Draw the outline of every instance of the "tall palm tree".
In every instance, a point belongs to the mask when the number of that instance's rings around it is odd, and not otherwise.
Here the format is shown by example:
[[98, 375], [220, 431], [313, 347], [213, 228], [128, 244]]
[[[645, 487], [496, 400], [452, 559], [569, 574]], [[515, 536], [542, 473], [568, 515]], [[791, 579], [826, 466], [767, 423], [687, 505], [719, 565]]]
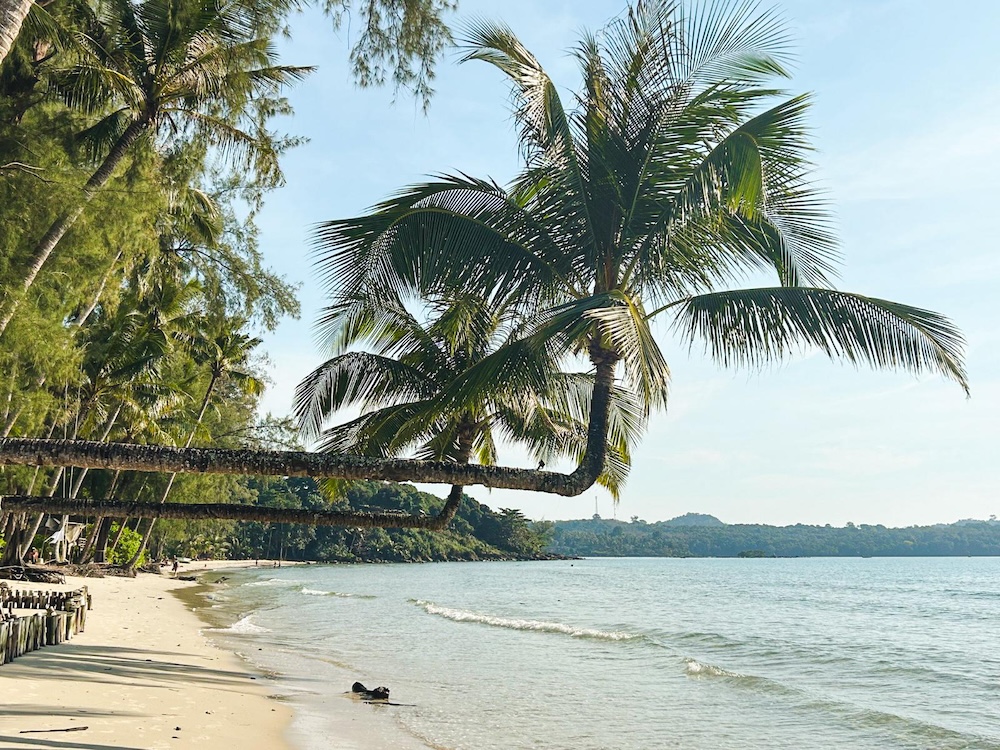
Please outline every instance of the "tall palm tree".
[[[384, 458], [414, 450], [417, 458], [466, 464], [472, 459], [482, 464], [496, 463], [498, 437], [524, 443], [539, 462], [584, 452], [586, 424], [579, 419], [592, 384], [586, 375], [558, 373], [558, 360], [542, 342], [522, 339], [520, 317], [511, 305], [495, 305], [461, 294], [427, 303], [420, 320], [396, 297], [384, 297], [376, 302], [361, 297], [341, 301], [327, 309], [318, 328], [338, 354], [317, 368], [297, 387], [295, 409], [305, 438], [318, 441], [318, 450]], [[599, 481], [617, 497], [629, 469], [629, 451], [644, 427], [644, 411], [631, 395], [618, 389], [613, 394], [613, 426], [607, 451], [611, 458]], [[464, 486], [454, 484], [434, 528], [445, 528], [460, 505]], [[360, 407], [363, 413], [352, 421], [326, 429], [322, 426], [339, 410]], [[374, 351], [344, 351], [354, 345], [366, 346]]]
[[[199, 0], [100, 0], [89, 33], [81, 35], [77, 62], [57, 78], [57, 88], [69, 104], [101, 118], [82, 134], [100, 163], [83, 187], [78, 201], [64, 209], [33, 249], [23, 279], [23, 290], [28, 290], [61, 239], [139, 141], [199, 136], [226, 154], [246, 160], [246, 167], [277, 174], [276, 151], [271, 139], [255, 117], [260, 102], [275, 98], [282, 87], [303, 77], [310, 69], [275, 65], [276, 54], [268, 38], [256, 38], [252, 4]], [[15, 313], [17, 300], [8, 299], [0, 321], [1, 334]]]
[[[501, 70], [510, 82], [526, 167], [508, 188], [458, 173], [408, 188], [363, 217], [329, 222], [317, 231], [326, 281], [335, 294], [380, 298], [388, 292], [424, 295], [455, 288], [505, 296], [536, 316], [538, 335], [555, 335], [589, 356], [595, 374], [588, 453], [575, 474], [583, 487], [602, 472], [609, 397], [619, 364], [625, 381], [652, 409], [665, 404], [670, 369], [649, 327], [652, 319], [666, 314], [685, 341], [703, 340], [711, 354], [724, 364], [763, 365], [807, 347], [853, 362], [941, 373], [967, 387], [960, 334], [945, 318], [931, 311], [831, 289], [837, 256], [824, 201], [810, 182], [805, 119], [809, 97], [786, 97], [769, 80], [787, 77], [788, 37], [777, 16], [751, 2], [713, 2], [697, 6], [670, 0], [647, 0], [596, 34], [585, 34], [573, 51], [584, 81], [574, 109], [566, 109], [545, 70], [506, 26], [481, 21], [468, 27], [465, 59], [486, 61]], [[739, 289], [746, 276], [770, 273], [778, 286]]]

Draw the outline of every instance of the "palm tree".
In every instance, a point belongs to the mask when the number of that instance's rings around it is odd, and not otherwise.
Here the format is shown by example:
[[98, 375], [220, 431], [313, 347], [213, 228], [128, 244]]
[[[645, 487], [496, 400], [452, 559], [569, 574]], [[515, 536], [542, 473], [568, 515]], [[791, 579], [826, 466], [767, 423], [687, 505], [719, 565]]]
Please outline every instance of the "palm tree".
[[[77, 63], [57, 77], [57, 88], [69, 104], [101, 118], [81, 135], [101, 162], [84, 185], [78, 201], [64, 210], [34, 247], [23, 280], [23, 290], [29, 289], [54, 249], [90, 202], [140, 140], [201, 137], [222, 153], [245, 159], [246, 167], [277, 176], [276, 150], [271, 138], [254, 118], [259, 106], [277, 95], [282, 87], [303, 77], [310, 69], [275, 65], [275, 51], [267, 38], [255, 38], [253, 8], [243, 3], [221, 3], [216, 0], [103, 0], [98, 4], [91, 31], [81, 37]], [[17, 300], [8, 299], [0, 324], [1, 334], [14, 316]]]
[[[188, 433], [183, 448], [189, 448], [197, 435], [213, 397], [221, 384], [227, 382], [242, 393], [250, 395], [259, 394], [263, 388], [263, 383], [246, 368], [254, 349], [261, 343], [260, 339], [241, 333], [246, 321], [237, 319], [224, 321], [215, 331], [194, 341], [193, 350], [194, 360], [208, 369], [209, 380], [202, 397], [194, 423]], [[125, 567], [132, 568], [137, 564], [147, 546], [157, 519], [154, 515], [148, 524], [139, 547]], [[169, 477], [159, 499], [161, 505], [165, 503], [173, 487], [178, 472], [172, 472]]]
[[[648, 0], [596, 35], [585, 35], [575, 51], [585, 80], [575, 110], [565, 109], [552, 82], [535, 59], [506, 27], [481, 22], [469, 30], [467, 58], [489, 61], [510, 78], [527, 166], [508, 189], [463, 175], [440, 178], [398, 194], [367, 216], [328, 223], [319, 233], [326, 278], [337, 298], [448, 294], [460, 289], [486, 299], [511, 299], [536, 321], [527, 340], [545, 338], [589, 356], [594, 373], [586, 451], [578, 470], [569, 474], [475, 465], [299, 452], [244, 452], [0, 439], [0, 463], [91, 466], [159, 471], [204, 471], [474, 484], [578, 496], [603, 473], [612, 387], [620, 364], [626, 385], [654, 409], [665, 401], [668, 367], [650, 331], [650, 319], [667, 314], [687, 341], [702, 339], [722, 363], [755, 365], [779, 360], [807, 346], [853, 362], [943, 374], [967, 389], [960, 334], [946, 318], [926, 310], [830, 289], [837, 258], [824, 202], [809, 182], [806, 98], [784, 98], [767, 81], [786, 76], [787, 34], [772, 12], [759, 12], [754, 3], [709, 2], [694, 11], [668, 0]], [[269, 513], [251, 516], [244, 508], [171, 508], [176, 517], [217, 517], [337, 523], [333, 515]], [[741, 290], [738, 285], [748, 274], [773, 273], [777, 286]], [[40, 503], [30, 499], [5, 500], [6, 508], [36, 508]]]
[[[328, 308], [319, 325], [323, 338], [331, 343], [337, 355], [314, 370], [297, 388], [295, 408], [305, 439], [318, 440], [318, 451], [387, 458], [414, 450], [419, 459], [467, 464], [473, 457], [480, 465], [496, 463], [498, 436], [526, 444], [539, 462], [584, 452], [586, 428], [579, 416], [592, 384], [586, 375], [557, 372], [558, 358], [541, 342], [520, 338], [521, 321], [512, 305], [494, 305], [465, 294], [426, 303], [422, 322], [397, 298], [341, 300]], [[629, 394], [616, 389], [608, 454], [612, 457], [599, 481], [617, 497], [629, 468], [629, 448], [644, 427], [644, 411]], [[445, 529], [460, 505], [464, 486], [455, 483], [433, 528]], [[323, 424], [340, 409], [360, 407], [363, 414], [350, 422], [323, 430]], [[343, 351], [353, 345], [366, 345], [375, 351]]]
[[[609, 395], [620, 363], [625, 383], [653, 409], [665, 405], [670, 369], [649, 327], [653, 317], [669, 315], [684, 341], [701, 340], [722, 364], [763, 365], [810, 346], [851, 362], [940, 373], [967, 387], [960, 334], [943, 316], [917, 308], [830, 288], [837, 257], [824, 202], [810, 182], [805, 121], [808, 97], [786, 97], [768, 82], [786, 76], [788, 37], [776, 15], [751, 3], [716, 2], [694, 8], [669, 0], [638, 2], [599, 34], [585, 34], [574, 51], [584, 82], [574, 110], [564, 108], [554, 84], [537, 61], [506, 26], [481, 21], [469, 27], [464, 60], [484, 60], [501, 70], [510, 82], [526, 166], [509, 188], [461, 174], [410, 187], [362, 217], [328, 222], [317, 233], [326, 282], [335, 294], [379, 299], [389, 292], [422, 295], [457, 289], [505, 296], [536, 317], [536, 335], [558, 336], [590, 357], [595, 377], [587, 455], [574, 475], [577, 489], [590, 485], [603, 469]], [[744, 289], [738, 286], [748, 275], [771, 273], [779, 286]]]

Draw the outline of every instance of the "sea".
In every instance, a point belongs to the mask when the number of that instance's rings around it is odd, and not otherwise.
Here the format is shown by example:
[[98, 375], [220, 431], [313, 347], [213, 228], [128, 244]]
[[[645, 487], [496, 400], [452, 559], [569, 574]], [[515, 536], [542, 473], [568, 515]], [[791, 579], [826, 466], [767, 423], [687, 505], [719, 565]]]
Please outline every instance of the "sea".
[[[824, 750], [831, 749], [1000, 750], [1000, 558], [863, 558], [729, 559], [602, 558], [558, 561], [270, 567], [208, 575], [199, 611], [207, 619], [206, 634], [259, 668], [272, 693], [295, 708], [290, 740], [298, 750], [338, 748], [545, 749]], [[390, 705], [367, 704], [349, 693], [353, 682], [391, 688]]]

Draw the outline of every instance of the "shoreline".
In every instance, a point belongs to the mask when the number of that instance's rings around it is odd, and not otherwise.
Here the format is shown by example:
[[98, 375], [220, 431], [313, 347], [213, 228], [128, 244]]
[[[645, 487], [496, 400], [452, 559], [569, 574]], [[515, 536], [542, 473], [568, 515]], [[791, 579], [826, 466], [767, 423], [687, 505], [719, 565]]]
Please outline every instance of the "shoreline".
[[[269, 639], [267, 629], [260, 633], [234, 631], [229, 627], [244, 617], [253, 616], [252, 609], [213, 606], [209, 595], [214, 592], [225, 592], [231, 585], [228, 580], [217, 580], [218, 574], [231, 570], [251, 571], [265, 575], [272, 572], [270, 565], [255, 566], [252, 561], [226, 561], [218, 566], [209, 561], [205, 568], [188, 571], [197, 574], [199, 580], [175, 593], [202, 623], [209, 640], [222, 650], [233, 654], [251, 670], [268, 677], [275, 697], [291, 709], [291, 718], [284, 734], [284, 750], [434, 750], [438, 747], [404, 730], [379, 706], [366, 704], [351, 693], [350, 688], [354, 681], [365, 676], [331, 660], [324, 660], [325, 679], [317, 679], [294, 668], [290, 669], [280, 654], [287, 648]], [[306, 568], [306, 563], [284, 561], [282, 567]]]
[[[233, 651], [219, 647], [203, 632], [208, 626], [184, 599], [185, 591], [203, 585], [198, 581], [182, 581], [167, 575], [141, 574], [135, 578], [68, 578], [65, 585], [48, 585], [10, 581], [11, 588], [31, 590], [67, 590], [87, 586], [93, 598], [93, 609], [88, 613], [86, 630], [63, 644], [38, 650], [0, 667], [0, 748], [73, 748], [153, 750], [173, 748], [237, 747], [252, 750], [294, 750], [287, 736], [292, 723], [293, 708], [273, 696], [273, 683]], [[189, 575], [254, 566], [241, 560], [183, 564], [178, 574]], [[53, 730], [87, 727], [70, 733]]]

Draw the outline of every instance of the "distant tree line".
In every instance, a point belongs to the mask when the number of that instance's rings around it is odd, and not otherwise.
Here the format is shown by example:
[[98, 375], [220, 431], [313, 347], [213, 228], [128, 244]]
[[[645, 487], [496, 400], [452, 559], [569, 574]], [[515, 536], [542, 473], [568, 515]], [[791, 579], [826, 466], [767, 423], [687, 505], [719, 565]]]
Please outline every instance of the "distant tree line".
[[570, 556], [732, 557], [863, 556], [1000, 556], [1000, 523], [994, 521], [961, 521], [954, 524], [889, 528], [882, 525], [855, 525], [850, 523], [845, 527], [820, 526], [799, 524], [781, 527], [756, 524], [681, 525], [670, 521], [649, 523], [636, 519], [630, 523], [614, 520], [589, 519], [555, 522], [548, 551]]
[[[162, 522], [164, 533], [155, 552], [160, 554], [210, 558], [307, 560], [323, 562], [420, 562], [462, 560], [544, 559], [552, 524], [529, 522], [518, 509], [495, 511], [465, 495], [447, 532], [437, 532], [409, 529], [367, 529], [242, 522]], [[311, 478], [262, 478], [245, 480], [245, 501], [262, 506], [316, 510], [355, 510], [372, 511], [401, 510], [414, 515], [438, 513], [446, 500], [407, 485], [369, 481], [353, 482], [326, 492]]]

